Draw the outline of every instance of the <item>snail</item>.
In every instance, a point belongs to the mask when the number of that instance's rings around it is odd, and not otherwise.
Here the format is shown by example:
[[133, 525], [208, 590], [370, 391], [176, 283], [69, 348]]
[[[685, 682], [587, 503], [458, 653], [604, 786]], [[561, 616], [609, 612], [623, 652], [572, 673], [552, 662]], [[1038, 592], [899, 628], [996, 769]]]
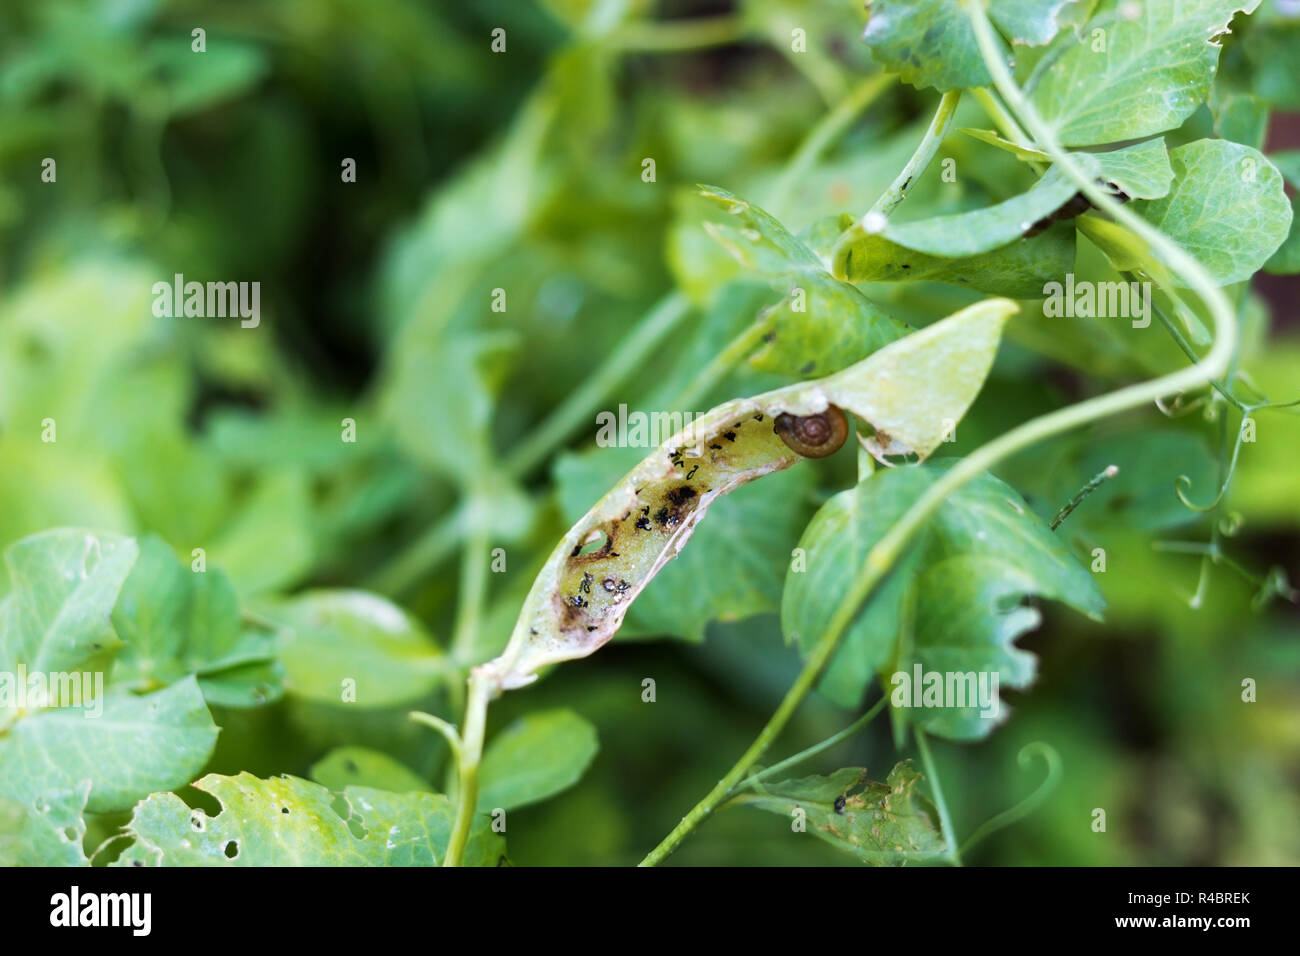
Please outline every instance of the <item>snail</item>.
[[848, 434], [848, 423], [844, 412], [834, 405], [828, 405], [824, 411], [810, 416], [797, 416], [786, 413], [775, 416], [774, 431], [790, 449], [805, 457], [812, 458], [822, 458], [831, 455], [843, 445]]

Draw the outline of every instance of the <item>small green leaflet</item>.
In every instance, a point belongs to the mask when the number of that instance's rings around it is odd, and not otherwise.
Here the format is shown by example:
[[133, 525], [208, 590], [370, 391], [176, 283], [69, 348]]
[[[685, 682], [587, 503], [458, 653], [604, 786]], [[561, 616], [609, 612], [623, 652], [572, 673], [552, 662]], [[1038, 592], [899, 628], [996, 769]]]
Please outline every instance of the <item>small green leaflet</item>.
[[511, 810], [545, 800], [570, 787], [580, 779], [598, 750], [596, 730], [589, 722], [566, 708], [530, 713], [512, 723], [491, 740], [481, 763], [478, 808], [481, 813], [490, 813], [498, 809]]
[[832, 277], [820, 257], [764, 210], [718, 187], [702, 187], [699, 193], [729, 215], [726, 221], [704, 221], [704, 229], [744, 267], [771, 280], [785, 296], [770, 312], [771, 330], [768, 347], [755, 358], [754, 366], [763, 370], [801, 375], [826, 374], [842, 369], [908, 334], [909, 327], [884, 313], [855, 287]]
[[398, 793], [417, 792], [436, 792], [434, 787], [403, 764], [383, 752], [360, 746], [347, 746], [334, 749], [311, 767], [311, 779], [331, 790], [341, 791], [350, 786], [358, 786]]
[[[199, 674], [203, 688], [228, 706], [253, 706], [279, 697], [278, 668], [272, 665], [274, 646], [271, 634], [244, 627], [234, 586], [222, 570], [213, 568], [198, 573], [183, 566], [164, 542], [151, 535], [139, 541], [139, 556], [119, 595], [112, 618], [115, 629], [125, 644], [114, 667], [114, 682], [139, 687], [171, 683], [188, 674]], [[266, 681], [246, 680], [247, 675], [265, 673]], [[264, 671], [247, 666], [265, 664]]]
[[946, 849], [934, 806], [915, 789], [922, 778], [906, 760], [894, 766], [884, 783], [868, 780], [865, 769], [844, 768], [828, 776], [815, 776], [762, 785], [755, 793], [742, 796], [736, 802], [774, 813], [789, 821], [797, 819], [796, 812], [802, 810], [807, 831], [870, 865], [904, 865], [910, 862], [936, 861], [945, 857]]
[[424, 696], [446, 681], [448, 666], [441, 649], [427, 632], [401, 608], [378, 595], [355, 590], [309, 591], [270, 606], [264, 613], [280, 626], [280, 656], [286, 670], [286, 689], [297, 696], [332, 704], [348, 703], [370, 708], [410, 703]]
[[1216, 38], [1225, 32], [1236, 11], [1253, 12], [1260, 0], [1144, 0], [1139, 4], [1120, 0], [1101, 0], [1094, 16], [1077, 38], [1070, 30], [1060, 33], [1026, 84], [1035, 107], [1064, 146], [1085, 146], [1141, 138], [1179, 127], [1209, 95], [1221, 48]]
[[[134, 840], [113, 865], [198, 866], [427, 866], [439, 865], [452, 829], [455, 807], [445, 795], [426, 793], [394, 793], [362, 787], [348, 787], [339, 795], [311, 782], [287, 775], [263, 780], [244, 772], [235, 777], [207, 775], [193, 785], [217, 799], [223, 809], [214, 816], [190, 807], [172, 793], [157, 793], [137, 805], [125, 833]], [[491, 830], [488, 816], [476, 816], [463, 861], [469, 866], [495, 866], [505, 861], [505, 839]]]

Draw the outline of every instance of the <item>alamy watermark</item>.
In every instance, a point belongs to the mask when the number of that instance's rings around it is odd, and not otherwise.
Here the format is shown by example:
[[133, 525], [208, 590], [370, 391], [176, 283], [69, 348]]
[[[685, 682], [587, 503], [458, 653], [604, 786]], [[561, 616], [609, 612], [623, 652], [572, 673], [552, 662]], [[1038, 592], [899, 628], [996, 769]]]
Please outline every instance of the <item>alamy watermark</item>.
[[979, 708], [981, 718], [996, 719], [1000, 712], [999, 689], [999, 675], [997, 671], [987, 672], [925, 671], [918, 661], [911, 671], [897, 671], [891, 677], [891, 704], [897, 708]]
[[210, 281], [204, 284], [196, 281], [185, 282], [183, 274], [174, 274], [172, 282], [159, 281], [152, 286], [154, 301], [152, 309], [154, 315], [161, 318], [192, 317], [226, 318], [239, 317], [242, 328], [256, 328], [260, 323], [260, 281], [222, 282]]
[[601, 411], [596, 414], [597, 431], [596, 442], [599, 447], [658, 447], [680, 432], [686, 455], [699, 458], [703, 453], [700, 440], [694, 435], [694, 426], [704, 413], [684, 412], [646, 412], [635, 410], [629, 412], [627, 404], [619, 404], [617, 412]]
[[1147, 328], [1151, 320], [1151, 282], [1110, 282], [1076, 281], [1073, 273], [1066, 273], [1064, 284], [1053, 280], [1042, 287], [1044, 296], [1043, 313], [1048, 318], [1129, 318], [1133, 328]]
[[87, 718], [97, 718], [103, 714], [104, 672], [56, 672], [28, 671], [24, 664], [19, 664], [16, 671], [0, 671], [0, 710], [34, 710], [52, 708], [82, 708]]

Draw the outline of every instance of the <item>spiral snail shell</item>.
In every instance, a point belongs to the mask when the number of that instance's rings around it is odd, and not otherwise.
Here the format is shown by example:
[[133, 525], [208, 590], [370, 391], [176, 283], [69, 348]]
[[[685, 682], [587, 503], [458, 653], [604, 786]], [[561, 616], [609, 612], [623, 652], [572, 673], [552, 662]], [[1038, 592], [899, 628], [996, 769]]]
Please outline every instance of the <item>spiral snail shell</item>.
[[833, 405], [828, 405], [824, 411], [810, 416], [797, 416], [786, 413], [775, 416], [774, 431], [788, 447], [802, 456], [810, 458], [822, 458], [831, 455], [843, 445], [848, 435], [848, 422], [842, 410]]

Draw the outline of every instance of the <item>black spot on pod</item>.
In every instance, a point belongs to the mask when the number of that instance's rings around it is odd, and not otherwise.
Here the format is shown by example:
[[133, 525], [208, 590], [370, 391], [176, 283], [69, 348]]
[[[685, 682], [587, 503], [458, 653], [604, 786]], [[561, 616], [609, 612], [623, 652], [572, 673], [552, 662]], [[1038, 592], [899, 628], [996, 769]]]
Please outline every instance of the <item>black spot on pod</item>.
[[784, 413], [774, 419], [774, 431], [788, 447], [804, 457], [821, 458], [831, 455], [843, 445], [848, 435], [848, 423], [845, 415], [837, 406], [829, 405], [823, 412], [808, 416], [797, 416]]

